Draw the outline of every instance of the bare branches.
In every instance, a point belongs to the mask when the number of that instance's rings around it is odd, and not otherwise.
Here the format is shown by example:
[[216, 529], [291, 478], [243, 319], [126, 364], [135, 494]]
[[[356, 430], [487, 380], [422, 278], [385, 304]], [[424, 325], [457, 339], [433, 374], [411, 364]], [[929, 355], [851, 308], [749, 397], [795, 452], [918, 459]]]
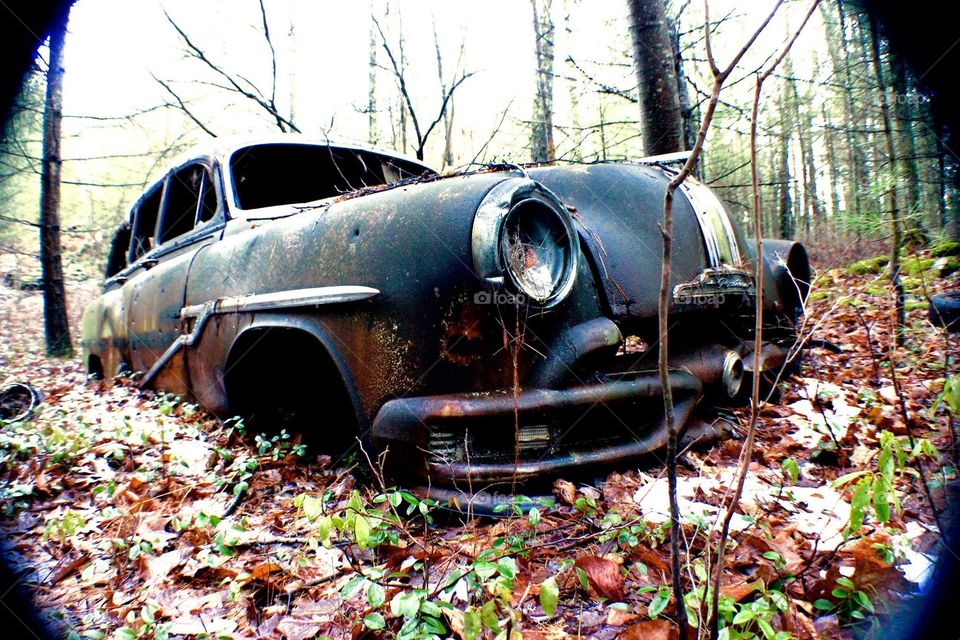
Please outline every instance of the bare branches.
[[[299, 133], [300, 129], [287, 117], [280, 113], [276, 103], [277, 66], [276, 53], [269, 30], [265, 8], [263, 1], [259, 0], [264, 36], [271, 54], [272, 75], [270, 97], [266, 96], [256, 84], [241, 74], [233, 74], [226, 71], [220, 66], [212, 61], [206, 53], [173, 19], [165, 10], [164, 13], [166, 19], [176, 32], [186, 47], [188, 55], [202, 63], [228, 84], [223, 88], [234, 92], [255, 103], [273, 119], [280, 130], [284, 132], [290, 131]], [[199, 122], [198, 118], [185, 109], [184, 102], [170, 89], [169, 84], [165, 84], [158, 79], [161, 84], [177, 100], [177, 106], [183, 110], [188, 117], [210, 134], [209, 128]]]
[[412, 122], [417, 145], [416, 156], [418, 160], [424, 160], [424, 150], [429, 136], [438, 123], [442, 120], [454, 93], [465, 80], [472, 76], [474, 72], [457, 71], [453, 74], [456, 80], [451, 83], [448, 89], [441, 87], [442, 99], [438, 114], [425, 130], [421, 128], [420, 120], [414, 107], [408, 87], [404, 66], [399, 62], [379, 21], [375, 15], [371, 15], [371, 19], [380, 37], [381, 47], [387, 55], [390, 65], [386, 70], [392, 74], [397, 81], [401, 97]]
[[[725, 512], [717, 548], [717, 558], [713, 580], [711, 612], [710, 638], [718, 638], [719, 628], [718, 603], [727, 541], [730, 525], [740, 499], [753, 454], [757, 421], [760, 409], [760, 384], [762, 368], [763, 304], [763, 251], [759, 167], [757, 160], [757, 137], [759, 105], [763, 83], [784, 59], [821, 0], [813, 0], [801, 23], [776, 57], [757, 76], [751, 114], [750, 150], [753, 206], [753, 226], [755, 245], [755, 280], [756, 294], [751, 412], [746, 438], [741, 450], [734, 492], [730, 503]], [[771, 13], [764, 25], [773, 17]]]
[[217, 137], [215, 133], [198, 118], [187, 105], [183, 99], [173, 90], [169, 83], [163, 80], [151, 73], [151, 75], [156, 82], [176, 101], [176, 105], [172, 105], [179, 109], [191, 120], [196, 124], [205, 132], [212, 137]]

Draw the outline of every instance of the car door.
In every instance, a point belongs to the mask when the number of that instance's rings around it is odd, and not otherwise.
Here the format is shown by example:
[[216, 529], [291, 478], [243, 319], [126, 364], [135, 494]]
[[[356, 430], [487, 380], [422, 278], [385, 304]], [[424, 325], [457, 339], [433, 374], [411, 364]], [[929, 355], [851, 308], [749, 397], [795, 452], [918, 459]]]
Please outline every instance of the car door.
[[[126, 305], [131, 364], [135, 371], [148, 371], [180, 335], [181, 327], [179, 314], [184, 304], [185, 288], [191, 264], [196, 254], [216, 239], [223, 226], [224, 215], [217, 181], [207, 162], [194, 161], [171, 171], [163, 182], [163, 192], [152, 233], [147, 236], [152, 209], [141, 207], [135, 220], [131, 245], [131, 259], [134, 270], [127, 285]], [[157, 386], [172, 392], [184, 394], [190, 390], [187, 372], [182, 354], [178, 354], [165, 365], [157, 376]]]

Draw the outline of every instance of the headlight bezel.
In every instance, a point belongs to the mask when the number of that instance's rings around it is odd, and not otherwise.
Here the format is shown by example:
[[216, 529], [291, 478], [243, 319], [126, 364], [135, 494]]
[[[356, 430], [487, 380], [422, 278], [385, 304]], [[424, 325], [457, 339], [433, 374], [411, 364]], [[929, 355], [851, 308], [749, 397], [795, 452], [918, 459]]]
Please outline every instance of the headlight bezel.
[[[574, 287], [579, 266], [579, 238], [570, 215], [557, 197], [542, 185], [528, 178], [508, 178], [495, 186], [482, 201], [475, 215], [472, 233], [472, 251], [476, 273], [485, 282], [495, 288], [503, 287], [516, 294], [522, 294], [527, 303], [544, 309], [552, 307], [565, 300]], [[508, 234], [513, 221], [538, 215], [550, 216], [545, 225], [563, 236], [556, 245], [564, 261], [555, 278], [551, 278], [552, 290], [548, 292], [532, 290], [524, 284], [524, 278], [513, 269], [506, 253], [510, 246]]]

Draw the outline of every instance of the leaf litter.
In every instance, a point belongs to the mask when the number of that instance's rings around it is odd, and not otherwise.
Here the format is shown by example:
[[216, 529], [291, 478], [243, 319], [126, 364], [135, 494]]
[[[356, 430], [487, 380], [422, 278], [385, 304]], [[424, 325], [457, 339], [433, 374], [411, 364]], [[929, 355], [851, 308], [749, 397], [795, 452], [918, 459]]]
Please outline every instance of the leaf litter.
[[[315, 451], [298, 452], [293, 440], [277, 440], [268, 445], [180, 399], [139, 391], [128, 381], [89, 381], [78, 360], [47, 360], [43, 355], [40, 295], [0, 288], [2, 384], [20, 380], [39, 388], [45, 399], [32, 420], [0, 429], [5, 549], [22, 570], [40, 608], [78, 635], [124, 638], [355, 638], [365, 632], [413, 637], [493, 638], [498, 632], [520, 632], [526, 638], [676, 638], [669, 588], [668, 505], [664, 470], [653, 466], [608, 475], [599, 488], [557, 481], [555, 502], [523, 516], [496, 520], [445, 515], [425, 523], [434, 506], [375, 481]], [[759, 632], [762, 603], [773, 602], [763, 623], [795, 638], [852, 638], [858, 619], [906, 593], [921, 591], [936, 553], [936, 525], [913, 465], [898, 465], [890, 488], [883, 484], [881, 439], [896, 458], [908, 431], [886, 360], [891, 335], [889, 302], [861, 293], [876, 282], [832, 269], [814, 287], [809, 317], [819, 318], [815, 338], [842, 345], [843, 353], [811, 348], [801, 375], [784, 382], [781, 402], [761, 412], [759, 441], [736, 515], [720, 594], [733, 613], [727, 624]], [[956, 476], [947, 422], [932, 409], [945, 379], [945, 341], [925, 321], [922, 310], [910, 312], [910, 351], [900, 354], [897, 374], [914, 435], [932, 444], [922, 455], [938, 509], [947, 507], [945, 489]], [[696, 613], [708, 566], [708, 552], [729, 500], [741, 442], [737, 436], [706, 449], [685, 451], [679, 481], [691, 608]], [[892, 510], [861, 504], [865, 476], [896, 499]], [[95, 295], [95, 285], [83, 284], [70, 289], [73, 313]]]

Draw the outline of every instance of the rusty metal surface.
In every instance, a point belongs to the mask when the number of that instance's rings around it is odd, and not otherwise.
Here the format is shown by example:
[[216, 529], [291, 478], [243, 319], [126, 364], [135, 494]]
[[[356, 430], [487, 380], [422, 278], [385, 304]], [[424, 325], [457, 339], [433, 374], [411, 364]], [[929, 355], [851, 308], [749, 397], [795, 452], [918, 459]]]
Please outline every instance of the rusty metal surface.
[[[222, 168], [223, 156], [203, 155], [218, 177], [219, 218], [210, 226], [159, 247], [106, 282], [103, 295], [85, 310], [82, 345], [89, 365], [112, 377], [124, 366], [147, 372], [146, 385], [191, 396], [216, 413], [229, 415], [237, 403], [230, 390], [245, 355], [268, 329], [306, 336], [319, 346], [349, 400], [350, 412], [361, 435], [375, 424], [373, 441], [386, 445], [422, 477], [454, 480], [466, 471], [442, 471], [416, 446], [421, 435], [409, 415], [422, 424], [447, 410], [451, 419], [493, 418], [513, 432], [515, 381], [525, 413], [560, 424], [576, 416], [586, 402], [596, 402], [616, 420], [630, 419], [633, 432], [599, 446], [557, 451], [538, 462], [522, 459], [523, 476], [629, 457], [660, 442], [656, 401], [638, 415], [634, 401], [659, 397], [647, 358], [623, 352], [629, 336], [643, 344], [655, 344], [656, 300], [660, 269], [659, 216], [668, 175], [659, 167], [628, 164], [493, 168], [468, 174], [373, 187], [308, 205], [245, 212], [232, 208], [230, 178]], [[735, 231], [739, 263], [714, 270], [723, 277], [712, 277], [701, 225], [689, 199], [680, 196], [675, 204], [674, 330], [677, 353], [672, 360], [681, 396], [689, 391], [690, 405], [722, 383], [724, 360], [731, 353], [745, 357], [753, 328], [750, 304], [683, 302], [687, 292], [751, 296], [751, 244]], [[507, 278], [497, 275], [496, 248], [484, 244], [502, 242], [503, 207], [491, 226], [478, 227], [478, 211], [491, 193], [507, 196], [507, 212], [520, 184], [524, 198], [532, 193], [570, 220], [577, 236], [563, 294], [542, 305], [516, 299]], [[772, 243], [762, 262], [767, 275], [764, 295], [778, 339], [788, 339], [792, 328], [789, 268], [810, 271], [800, 245]], [[347, 285], [378, 293], [372, 297], [336, 299], [335, 304], [287, 304], [290, 292], [328, 290]], [[514, 468], [513, 438], [503, 438], [501, 459], [476, 464], [476, 477], [503, 476], [504, 464]], [[297, 353], [276, 353], [279, 368], [296, 359]], [[534, 430], [530, 434], [532, 448], [543, 434]], [[316, 379], [321, 390], [331, 381]], [[319, 427], [344, 430], [344, 424]]]

